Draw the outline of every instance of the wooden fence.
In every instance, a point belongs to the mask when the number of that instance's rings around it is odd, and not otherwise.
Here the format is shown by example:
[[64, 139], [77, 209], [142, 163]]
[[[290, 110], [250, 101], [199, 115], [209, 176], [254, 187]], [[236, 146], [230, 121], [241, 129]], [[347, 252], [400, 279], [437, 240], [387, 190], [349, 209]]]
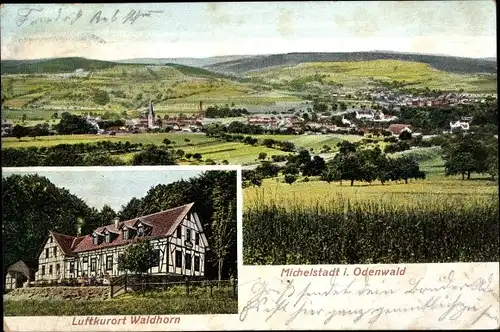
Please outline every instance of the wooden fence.
[[210, 297], [222, 294], [225, 296], [237, 298], [237, 279], [225, 280], [209, 280], [183, 279], [179, 278], [173, 279], [172, 277], [144, 275], [132, 275], [124, 274], [112, 280], [110, 286], [110, 297], [114, 297], [123, 292], [134, 291], [132, 292], [155, 291], [166, 291], [174, 287], [179, 288], [179, 286], [183, 287], [187, 296], [191, 295], [195, 293], [198, 295], [201, 293]]

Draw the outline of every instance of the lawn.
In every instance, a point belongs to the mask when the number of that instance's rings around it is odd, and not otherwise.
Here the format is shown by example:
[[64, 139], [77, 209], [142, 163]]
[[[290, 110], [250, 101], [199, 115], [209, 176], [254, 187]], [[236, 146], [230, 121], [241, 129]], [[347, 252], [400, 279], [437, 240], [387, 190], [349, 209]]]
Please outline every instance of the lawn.
[[236, 314], [238, 309], [238, 301], [233, 295], [233, 287], [226, 286], [219, 288], [214, 288], [212, 298], [205, 288], [192, 288], [187, 296], [185, 292], [185, 287], [175, 286], [166, 291], [156, 292], [148, 292], [141, 294], [135, 294], [127, 293], [112, 299], [98, 300], [39, 299], [4, 299], [4, 316], [45, 316], [98, 315], [152, 315], [157, 314], [161, 315], [184, 314]]

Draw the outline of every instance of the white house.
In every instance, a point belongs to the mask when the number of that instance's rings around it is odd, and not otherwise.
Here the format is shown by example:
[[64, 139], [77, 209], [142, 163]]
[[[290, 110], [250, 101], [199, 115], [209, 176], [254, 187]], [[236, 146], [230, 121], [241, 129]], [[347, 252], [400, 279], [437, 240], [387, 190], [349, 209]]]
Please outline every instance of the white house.
[[469, 130], [469, 123], [465, 121], [456, 121], [455, 123], [451, 122], [450, 123], [450, 127], [451, 131], [459, 129], [464, 130]]
[[369, 110], [358, 110], [360, 111], [355, 111], [356, 115], [356, 119], [362, 119], [373, 120], [375, 116], [375, 114], [373, 111]]
[[148, 239], [156, 252], [157, 258], [155, 265], [147, 272], [154, 274], [203, 277], [205, 272], [205, 254], [208, 249], [208, 244], [199, 215], [193, 207], [194, 202], [186, 205], [121, 222], [116, 220], [111, 224], [95, 229], [92, 234], [77, 237], [57, 233], [52, 230], [39, 255], [38, 262], [38, 270], [35, 276], [35, 281], [48, 280], [57, 280], [81, 277], [102, 277], [107, 279], [126, 273], [118, 269], [118, 260], [128, 246], [140, 239]]

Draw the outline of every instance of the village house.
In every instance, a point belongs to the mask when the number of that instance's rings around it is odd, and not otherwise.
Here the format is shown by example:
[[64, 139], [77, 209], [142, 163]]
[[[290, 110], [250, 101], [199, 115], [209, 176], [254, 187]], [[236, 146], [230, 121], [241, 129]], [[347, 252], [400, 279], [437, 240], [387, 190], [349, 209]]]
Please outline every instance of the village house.
[[5, 289], [10, 290], [23, 287], [24, 283], [27, 282], [34, 281], [37, 267], [37, 262], [20, 260], [15, 263], [11, 265], [7, 268], [7, 273], [5, 277]]
[[450, 129], [452, 132], [458, 130], [469, 130], [469, 122], [465, 121], [458, 121], [454, 122], [450, 122]]
[[390, 132], [395, 136], [399, 136], [403, 131], [407, 131], [410, 133], [412, 133], [412, 127], [411, 125], [403, 124], [392, 124], [386, 129]]
[[375, 116], [375, 113], [371, 110], [356, 110], [355, 112], [356, 116], [356, 119], [360, 120], [364, 119], [369, 120], [373, 120]]
[[205, 272], [205, 254], [208, 249], [208, 244], [199, 215], [194, 208], [194, 202], [182, 206], [125, 221], [116, 220], [111, 224], [96, 228], [91, 235], [73, 236], [51, 232], [38, 257], [38, 270], [35, 276], [35, 281], [56, 281], [73, 278], [91, 277], [108, 279], [126, 273], [118, 269], [118, 262], [128, 245], [142, 239], [149, 240], [155, 252], [155, 264], [148, 272], [152, 274], [179, 276], [186, 276], [203, 277]]

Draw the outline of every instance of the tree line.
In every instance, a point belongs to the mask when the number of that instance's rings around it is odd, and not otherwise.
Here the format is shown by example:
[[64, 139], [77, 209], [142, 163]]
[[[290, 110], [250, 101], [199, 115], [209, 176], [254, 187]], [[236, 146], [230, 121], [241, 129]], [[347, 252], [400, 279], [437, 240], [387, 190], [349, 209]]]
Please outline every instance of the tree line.
[[262, 179], [279, 176], [280, 171], [284, 178], [285, 182], [291, 184], [295, 182], [301, 174], [307, 182], [309, 176], [319, 176], [322, 181], [330, 182], [339, 181], [341, 185], [343, 180], [349, 181], [352, 187], [356, 181], [372, 182], [378, 180], [383, 184], [389, 181], [396, 181], [404, 180], [407, 184], [409, 179], [425, 179], [425, 173], [420, 170], [418, 162], [412, 156], [405, 156], [393, 158], [386, 155], [378, 147], [371, 149], [361, 149], [355, 144], [347, 141], [343, 141], [338, 144], [339, 151], [334, 158], [326, 162], [323, 158], [317, 155], [312, 156], [308, 150], [302, 149], [296, 155], [292, 154], [278, 158], [273, 158], [277, 161], [285, 159], [287, 164], [281, 167], [269, 161], [264, 161], [254, 170], [247, 170], [243, 171], [244, 186], [261, 186]]
[[242, 108], [230, 108], [227, 106], [220, 107], [216, 105], [214, 106], [210, 106], [206, 108], [205, 112], [205, 116], [209, 118], [219, 118], [234, 117], [238, 117], [246, 115], [249, 115], [250, 113], [246, 108], [240, 109]]
[[2, 241], [4, 256], [3, 267], [5, 272], [9, 265], [20, 259], [37, 260], [40, 249], [46, 241], [50, 229], [67, 235], [89, 234], [97, 227], [111, 223], [116, 216], [122, 221], [157, 212], [178, 206], [194, 202], [198, 213], [207, 223], [204, 227], [211, 249], [208, 255], [208, 261], [213, 263], [207, 266], [206, 275], [210, 278], [220, 277], [225, 278], [236, 271], [236, 171], [207, 171], [196, 177], [167, 184], [159, 184], [151, 188], [143, 198], [134, 197], [117, 212], [106, 204], [100, 211], [89, 206], [80, 198], [70, 193], [67, 189], [56, 186], [43, 176], [35, 174], [21, 175], [15, 174], [2, 178], [2, 203], [3, 237]]

